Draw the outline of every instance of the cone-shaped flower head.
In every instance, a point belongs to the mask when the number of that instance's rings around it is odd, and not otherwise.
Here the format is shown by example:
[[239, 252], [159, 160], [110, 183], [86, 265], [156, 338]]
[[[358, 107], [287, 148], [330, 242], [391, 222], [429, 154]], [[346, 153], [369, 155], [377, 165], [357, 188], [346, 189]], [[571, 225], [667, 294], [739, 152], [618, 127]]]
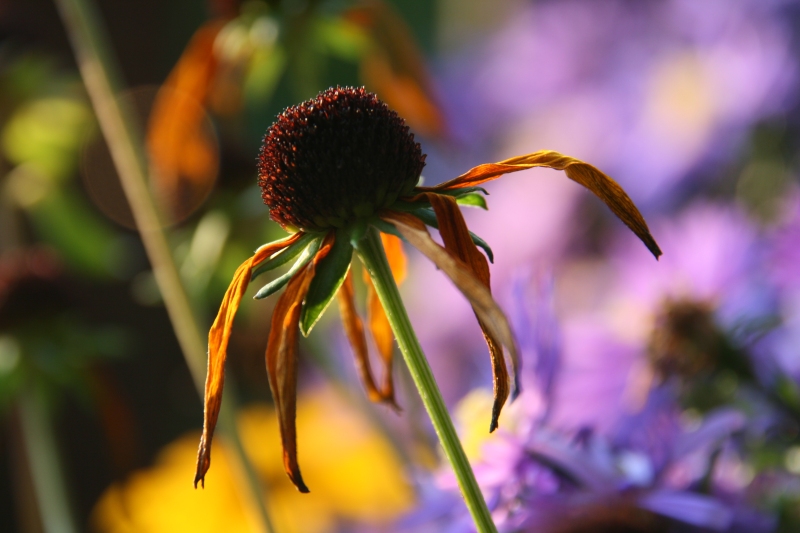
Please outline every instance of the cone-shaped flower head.
[[332, 227], [341, 227], [354, 218], [370, 216], [379, 209], [392, 205], [398, 197], [409, 195], [417, 184], [426, 159], [405, 122], [374, 95], [361, 88], [329, 88], [315, 98], [285, 110], [268, 130], [259, 156], [258, 167], [263, 200], [270, 210], [271, 218], [285, 228], [294, 228], [306, 231], [324, 231]]
[[[210, 465], [211, 443], [221, 403], [227, 347], [236, 311], [250, 282], [264, 272], [294, 262], [287, 272], [270, 281], [254, 295], [259, 300], [284, 289], [275, 305], [265, 357], [270, 387], [278, 411], [286, 472], [300, 491], [307, 491], [299, 469], [295, 428], [298, 334], [308, 335], [334, 297], [338, 297], [343, 324], [354, 353], [356, 365], [370, 399], [395, 406], [392, 375], [394, 348], [393, 328], [372, 280], [402, 279], [406, 271], [401, 238], [421, 251], [456, 285], [472, 305], [488, 346], [493, 376], [494, 401], [489, 424], [490, 432], [497, 427], [501, 410], [512, 390], [505, 357], [507, 352], [515, 376], [518, 358], [508, 320], [491, 295], [489, 263], [493, 256], [487, 243], [468, 229], [458, 204], [485, 207], [482, 185], [503, 175], [537, 167], [556, 168], [597, 195], [645, 244], [656, 257], [661, 253], [636, 207], [618, 184], [594, 167], [576, 159], [546, 150], [476, 167], [458, 177], [434, 187], [416, 186], [426, 159], [403, 120], [364, 88], [336, 88], [325, 90], [315, 98], [283, 111], [266, 133], [258, 162], [259, 184], [271, 218], [292, 234], [285, 239], [262, 246], [237, 269], [209, 333], [204, 430], [200, 445], [195, 484], [202, 482]], [[350, 268], [354, 250], [368, 266], [379, 232], [387, 261], [367, 269], [367, 322], [363, 322], [354, 303], [354, 285]], [[374, 380], [368, 353], [367, 331], [371, 334], [379, 351], [383, 374], [381, 383]], [[433, 240], [427, 227], [438, 229], [444, 246]]]

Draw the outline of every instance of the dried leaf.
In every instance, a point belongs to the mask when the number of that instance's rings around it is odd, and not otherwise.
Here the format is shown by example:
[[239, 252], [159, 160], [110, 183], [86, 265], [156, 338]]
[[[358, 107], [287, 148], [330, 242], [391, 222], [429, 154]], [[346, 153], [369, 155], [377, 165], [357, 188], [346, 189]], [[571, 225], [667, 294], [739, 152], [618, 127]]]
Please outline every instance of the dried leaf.
[[661, 251], [651, 234], [644, 219], [632, 201], [618, 183], [595, 167], [577, 159], [552, 151], [545, 150], [493, 163], [480, 165], [454, 179], [434, 187], [417, 187], [416, 192], [441, 192], [468, 187], [477, 186], [497, 178], [504, 174], [536, 167], [545, 167], [564, 171], [569, 178], [584, 186], [605, 202], [608, 207], [639, 237], [656, 258], [661, 255]]
[[220, 409], [224, 383], [227, 348], [235, 316], [241, 301], [250, 281], [251, 270], [254, 266], [290, 245], [297, 237], [293, 236], [259, 248], [257, 252], [238, 267], [224, 297], [216, 318], [209, 332], [208, 343], [208, 367], [205, 388], [204, 411], [204, 428], [199, 447], [196, 474], [194, 484], [196, 488], [199, 481], [204, 485], [204, 477], [210, 466], [210, 456], [211, 444]]

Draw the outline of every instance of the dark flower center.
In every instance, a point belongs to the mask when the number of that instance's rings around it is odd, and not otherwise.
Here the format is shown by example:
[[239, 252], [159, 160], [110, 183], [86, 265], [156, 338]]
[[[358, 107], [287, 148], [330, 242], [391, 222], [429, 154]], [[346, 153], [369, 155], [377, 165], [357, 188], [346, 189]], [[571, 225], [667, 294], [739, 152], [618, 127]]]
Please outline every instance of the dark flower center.
[[674, 376], [685, 378], [692, 378], [711, 371], [716, 368], [724, 348], [724, 338], [714, 319], [710, 305], [692, 301], [673, 301], [666, 303], [656, 321], [649, 347], [650, 360], [656, 373], [662, 380]]
[[332, 227], [341, 227], [358, 218], [370, 216], [377, 210], [390, 205], [400, 196], [409, 195], [416, 185], [424, 165], [425, 157], [405, 122], [374, 95], [361, 88], [338, 87], [326, 90], [313, 99], [286, 109], [266, 133], [258, 161], [259, 179], [263, 200], [270, 210], [270, 217], [285, 228], [295, 228], [307, 231], [324, 231]]

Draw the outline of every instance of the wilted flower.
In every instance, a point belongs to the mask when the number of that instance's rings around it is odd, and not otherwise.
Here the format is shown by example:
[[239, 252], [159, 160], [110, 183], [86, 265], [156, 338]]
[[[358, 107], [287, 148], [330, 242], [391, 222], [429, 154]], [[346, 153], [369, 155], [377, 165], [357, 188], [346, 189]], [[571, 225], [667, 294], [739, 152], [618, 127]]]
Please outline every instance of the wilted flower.
[[[371, 399], [394, 403], [391, 378], [378, 389], [369, 369], [364, 328], [354, 306], [350, 266], [353, 253], [375, 230], [406, 239], [445, 272], [471, 303], [488, 344], [492, 362], [494, 394], [490, 431], [497, 427], [499, 414], [511, 390], [502, 348], [505, 344], [515, 365], [514, 344], [506, 318], [490, 294], [488, 261], [478, 250], [479, 246], [492, 258], [487, 244], [469, 231], [457, 204], [485, 205], [479, 186], [504, 174], [536, 167], [547, 167], [565, 171], [568, 177], [594, 192], [639, 237], [656, 257], [661, 253], [638, 210], [622, 189], [609, 177], [586, 163], [548, 150], [475, 167], [455, 179], [433, 187], [417, 186], [426, 159], [402, 118], [363, 88], [330, 88], [312, 99], [283, 111], [268, 131], [259, 158], [259, 184], [271, 218], [293, 235], [261, 247], [236, 272], [209, 334], [209, 370], [206, 385], [204, 431], [200, 445], [195, 483], [202, 481], [209, 467], [211, 442], [220, 407], [227, 347], [234, 315], [251, 280], [260, 274], [297, 258], [288, 272], [263, 287], [254, 297], [263, 298], [286, 286], [274, 309], [266, 356], [269, 383], [278, 412], [287, 474], [300, 491], [306, 492], [297, 461], [295, 419], [298, 330], [307, 335], [338, 292], [344, 324]], [[369, 292], [370, 328], [381, 349], [387, 377], [392, 360], [391, 329], [374, 289]], [[400, 265], [401, 249], [395, 242], [389, 246], [391, 264]], [[438, 245], [428, 232], [428, 225], [439, 229], [445, 247]]]

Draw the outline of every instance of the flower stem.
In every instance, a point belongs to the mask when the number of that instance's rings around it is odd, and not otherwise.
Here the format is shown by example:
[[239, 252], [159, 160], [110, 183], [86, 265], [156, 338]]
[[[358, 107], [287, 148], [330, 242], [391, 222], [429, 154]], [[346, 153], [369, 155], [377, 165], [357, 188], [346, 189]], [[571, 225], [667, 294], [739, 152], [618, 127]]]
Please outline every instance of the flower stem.
[[401, 351], [447, 457], [453, 468], [463, 497], [480, 533], [496, 533], [497, 531], [447, 410], [437, 384], [408, 317], [392, 274], [378, 232], [372, 227], [358, 244], [357, 251], [362, 261], [367, 268], [396, 338]]
[[[55, 0], [72, 45], [80, 72], [129, 204], [175, 333], [198, 391], [203, 395], [206, 369], [206, 345], [176, 265], [154, 201], [149, 190], [146, 177], [148, 173], [142, 140], [142, 134], [128, 109], [118, 98], [122, 85], [111, 55], [111, 47], [92, 0]], [[232, 444], [232, 458], [240, 464], [245, 475], [244, 483], [250, 502], [258, 512], [260, 530], [267, 533], [274, 531], [267, 511], [264, 492], [252, 464], [244, 452], [233, 419], [234, 409], [223, 411], [220, 418], [220, 426]], [[187, 475], [188, 483], [192, 475]]]
[[26, 385], [18, 396], [19, 419], [30, 470], [43, 530], [47, 533], [77, 533], [77, 528], [69, 504], [63, 472], [59, 457], [50, 415], [43, 399], [31, 385]]

